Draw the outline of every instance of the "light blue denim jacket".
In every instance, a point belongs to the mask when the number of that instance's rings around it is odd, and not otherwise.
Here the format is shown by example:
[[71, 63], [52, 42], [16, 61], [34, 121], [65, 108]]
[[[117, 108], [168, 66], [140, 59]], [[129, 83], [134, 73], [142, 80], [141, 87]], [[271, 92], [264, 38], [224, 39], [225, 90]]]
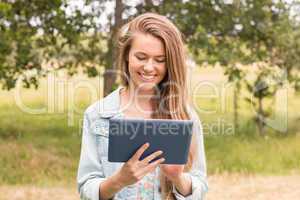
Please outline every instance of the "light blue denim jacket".
[[[114, 174], [124, 163], [116, 163], [108, 162], [107, 158], [108, 154], [108, 126], [109, 118], [122, 118], [124, 116], [120, 110], [120, 92], [121, 87], [120, 87], [104, 98], [98, 101], [87, 108], [84, 115], [81, 150], [77, 179], [78, 189], [81, 199], [88, 200], [99, 200], [99, 186], [104, 180]], [[173, 185], [173, 192], [177, 200], [203, 200], [208, 187], [206, 172], [206, 161], [203, 140], [203, 135], [201, 123], [196, 113], [190, 109], [191, 110], [190, 115], [194, 122], [193, 129], [193, 134], [195, 134], [198, 150], [197, 160], [193, 165], [192, 170], [186, 174], [191, 178], [192, 184], [192, 194], [186, 197], [179, 194]], [[134, 184], [124, 188], [114, 196], [113, 200], [136, 200], [137, 189], [136, 184]], [[155, 187], [152, 200], [159, 200], [161, 199], [159, 191], [159, 180], [157, 177], [154, 182]], [[155, 171], [156, 177], [159, 173], [159, 167], [157, 167]]]

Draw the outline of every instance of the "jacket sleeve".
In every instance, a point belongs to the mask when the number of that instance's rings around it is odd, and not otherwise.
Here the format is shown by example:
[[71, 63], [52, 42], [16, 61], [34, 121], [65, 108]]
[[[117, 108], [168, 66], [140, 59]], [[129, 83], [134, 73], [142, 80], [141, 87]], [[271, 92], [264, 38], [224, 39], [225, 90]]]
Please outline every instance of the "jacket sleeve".
[[193, 110], [190, 115], [191, 115], [191, 119], [193, 120], [193, 137], [195, 137], [195, 139], [197, 147], [197, 155], [190, 172], [186, 173], [190, 178], [192, 183], [192, 194], [188, 196], [185, 197], [180, 194], [176, 189], [174, 185], [173, 186], [173, 192], [177, 200], [204, 200], [204, 197], [208, 190], [207, 174], [206, 163], [206, 158], [205, 154], [204, 143], [203, 130], [201, 122], [196, 112]]
[[99, 191], [100, 183], [106, 179], [104, 175], [102, 164], [96, 149], [96, 135], [91, 132], [90, 128], [91, 128], [89, 119], [87, 113], [84, 114], [82, 136], [81, 151], [79, 165], [78, 169], [77, 180], [78, 190], [80, 194], [80, 199], [85, 200], [99, 200]]

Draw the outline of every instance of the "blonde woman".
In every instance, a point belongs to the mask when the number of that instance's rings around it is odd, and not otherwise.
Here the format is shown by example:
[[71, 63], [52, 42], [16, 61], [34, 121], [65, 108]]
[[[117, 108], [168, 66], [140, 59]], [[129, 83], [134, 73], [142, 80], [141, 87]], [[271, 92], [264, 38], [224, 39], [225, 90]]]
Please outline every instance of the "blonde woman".
[[[201, 124], [196, 113], [188, 103], [186, 76], [187, 72], [186, 60], [183, 41], [180, 32], [172, 22], [165, 17], [154, 13], [146, 13], [135, 18], [123, 27], [120, 31], [118, 40], [119, 56], [117, 61], [122, 73], [122, 86], [104, 98], [87, 108], [84, 117], [81, 153], [77, 180], [81, 199], [98, 200], [116, 199], [129, 200], [160, 200], [185, 199], [202, 200], [208, 189], [206, 175], [206, 165]], [[163, 164], [164, 158], [154, 159], [164, 154], [160, 151], [155, 152], [142, 160], [139, 159], [143, 153], [151, 144], [145, 144], [125, 163], [112, 163], [107, 161], [108, 147], [108, 122], [110, 118], [138, 118], [149, 119], [153, 118], [170, 119], [190, 119], [194, 120], [192, 141], [190, 147], [187, 165], [169, 165]]]

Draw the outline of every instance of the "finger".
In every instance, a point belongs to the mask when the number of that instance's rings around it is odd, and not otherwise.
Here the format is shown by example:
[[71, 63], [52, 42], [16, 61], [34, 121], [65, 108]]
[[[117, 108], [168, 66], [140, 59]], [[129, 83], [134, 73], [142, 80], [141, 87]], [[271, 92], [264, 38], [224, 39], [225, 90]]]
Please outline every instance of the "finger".
[[148, 174], [148, 173], [153, 171], [157, 166], [165, 161], [165, 159], [163, 158], [161, 158], [151, 163], [144, 168], [142, 169], [140, 173], [144, 175]]
[[149, 143], [144, 143], [146, 144], [142, 145], [142, 147], [140, 147], [132, 157], [130, 160], [138, 161], [139, 159], [145, 151], [150, 145]]
[[153, 153], [142, 160], [143, 163], [146, 164], [147, 164], [157, 157], [161, 155], [163, 152], [164, 151], [157, 151]]

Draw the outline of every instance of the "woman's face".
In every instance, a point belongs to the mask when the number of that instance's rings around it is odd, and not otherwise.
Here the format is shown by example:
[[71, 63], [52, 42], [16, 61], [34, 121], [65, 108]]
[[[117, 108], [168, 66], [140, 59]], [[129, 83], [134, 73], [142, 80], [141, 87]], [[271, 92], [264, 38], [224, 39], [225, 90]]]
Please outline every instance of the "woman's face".
[[129, 74], [131, 83], [134, 85], [135, 89], [146, 91], [147, 90], [153, 90], [155, 86], [161, 82], [165, 76], [167, 72], [166, 65], [165, 48], [163, 42], [159, 39], [149, 34], [136, 33], [132, 42], [128, 57], [128, 62]]

